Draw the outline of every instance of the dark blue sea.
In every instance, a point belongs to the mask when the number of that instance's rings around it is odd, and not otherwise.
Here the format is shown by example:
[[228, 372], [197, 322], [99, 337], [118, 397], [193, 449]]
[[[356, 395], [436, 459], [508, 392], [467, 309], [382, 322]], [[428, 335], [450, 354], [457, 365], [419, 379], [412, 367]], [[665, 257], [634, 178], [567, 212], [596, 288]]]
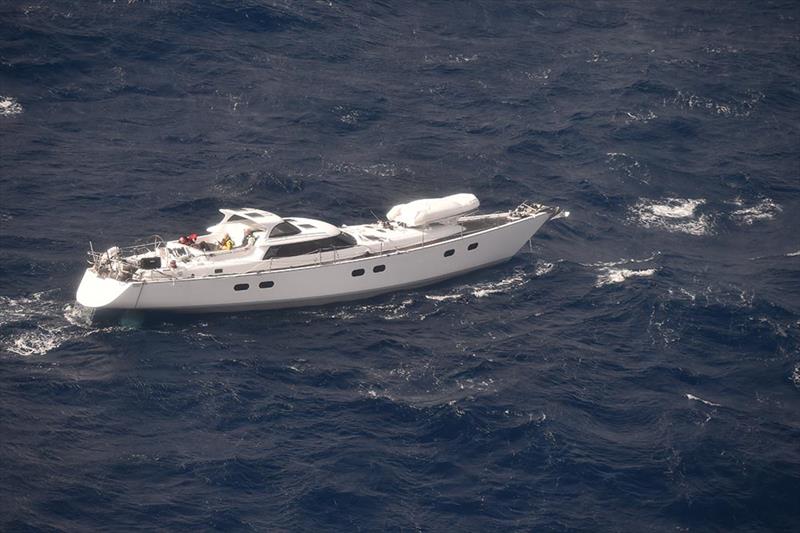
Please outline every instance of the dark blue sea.
[[[797, 1], [478, 1], [450, 2], [10, 0], [0, 7], [0, 531], [179, 530], [290, 531], [797, 531], [800, 515], [800, 7]], [[297, 310], [192, 316], [124, 315], [106, 323], [93, 320], [74, 301], [90, 240], [98, 250], [158, 234], [170, 239], [217, 222], [219, 207], [253, 207], [344, 224], [368, 222], [399, 202], [460, 192], [475, 193], [485, 212], [511, 209], [526, 199], [568, 209], [572, 217], [548, 223], [510, 262], [432, 286], [358, 302]]]

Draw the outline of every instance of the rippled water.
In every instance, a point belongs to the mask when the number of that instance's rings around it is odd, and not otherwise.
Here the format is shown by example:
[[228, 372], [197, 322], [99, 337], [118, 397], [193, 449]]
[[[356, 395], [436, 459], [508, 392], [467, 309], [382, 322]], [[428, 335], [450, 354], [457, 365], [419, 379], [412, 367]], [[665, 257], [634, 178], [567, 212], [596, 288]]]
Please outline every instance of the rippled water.
[[[299, 2], [9, 2], [0, 7], [0, 333], [0, 529], [509, 530], [794, 530], [800, 489], [800, 160], [798, 155], [800, 10], [795, 2], [672, 3], [620, 2], [473, 2], [458, 4]], [[245, 205], [341, 223], [363, 222], [403, 200], [462, 192], [475, 192], [486, 211], [510, 208], [527, 199], [569, 209], [571, 218], [549, 224], [511, 262], [435, 286], [348, 304], [288, 311], [180, 317], [127, 315], [112, 324], [96, 324], [73, 300], [90, 240], [98, 249], [155, 234], [171, 236], [207, 226], [220, 207]]]

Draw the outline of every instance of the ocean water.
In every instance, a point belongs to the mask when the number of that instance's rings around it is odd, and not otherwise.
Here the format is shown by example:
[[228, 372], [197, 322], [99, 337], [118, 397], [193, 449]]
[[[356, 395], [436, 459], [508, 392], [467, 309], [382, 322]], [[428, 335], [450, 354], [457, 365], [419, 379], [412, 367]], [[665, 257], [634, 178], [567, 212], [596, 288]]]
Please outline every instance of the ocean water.
[[[620, 1], [567, 2], [65, 1], [0, 3], [0, 487], [0, 529], [6, 530], [524, 531], [797, 531], [800, 514], [800, 4], [793, 1], [670, 2]], [[90, 240], [98, 249], [156, 234], [172, 237], [216, 222], [218, 207], [250, 206], [341, 223], [366, 221], [402, 200], [473, 191], [487, 211], [509, 209], [526, 199], [569, 209], [571, 218], [550, 223], [511, 262], [430, 287], [347, 304], [287, 311], [176, 317], [126, 316], [110, 324], [93, 323], [73, 300]]]

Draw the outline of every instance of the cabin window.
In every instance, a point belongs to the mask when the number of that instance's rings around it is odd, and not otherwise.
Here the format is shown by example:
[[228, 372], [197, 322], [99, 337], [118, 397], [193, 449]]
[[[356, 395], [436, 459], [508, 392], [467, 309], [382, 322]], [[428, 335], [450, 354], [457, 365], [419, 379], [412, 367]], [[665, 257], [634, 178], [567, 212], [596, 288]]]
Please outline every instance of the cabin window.
[[270, 232], [269, 237], [271, 238], [287, 236], [294, 235], [301, 233], [301, 230], [292, 224], [284, 221], [274, 226]]
[[290, 257], [349, 248], [356, 244], [355, 238], [345, 233], [342, 233], [338, 236], [275, 246], [271, 246], [264, 255], [263, 259]]
[[219, 268], [214, 270], [214, 273], [217, 274], [223, 273], [223, 269]]
[[473, 250], [477, 249], [479, 244], [477, 243], [472, 243], [468, 246], [468, 250], [472, 251]]
[[317, 227], [311, 224], [300, 224], [299, 226], [303, 228], [310, 229], [314, 229]]
[[377, 265], [373, 267], [373, 271], [374, 273], [378, 273], [382, 272], [386, 270], [386, 266], [384, 265]]
[[267, 288], [271, 288], [275, 285], [273, 281], [263, 281], [259, 283], [259, 288], [263, 288], [261, 289]]
[[364, 275], [365, 271], [364, 269], [355, 269], [357, 270], [353, 270], [351, 274], [354, 277], [358, 277]]
[[234, 290], [237, 291], [241, 291], [248, 290], [249, 288], [249, 284], [245, 283], [241, 283], [243, 284], [238, 284], [234, 285]]
[[455, 254], [455, 250], [453, 249], [449, 249], [444, 252], [444, 257], [449, 257]]

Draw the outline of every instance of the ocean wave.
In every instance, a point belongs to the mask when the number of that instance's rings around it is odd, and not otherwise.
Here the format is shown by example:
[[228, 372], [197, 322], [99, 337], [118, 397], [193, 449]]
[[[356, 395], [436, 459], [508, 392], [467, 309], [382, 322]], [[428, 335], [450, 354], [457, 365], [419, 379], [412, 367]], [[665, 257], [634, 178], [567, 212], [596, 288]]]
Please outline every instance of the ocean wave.
[[463, 64], [473, 62], [478, 60], [479, 56], [475, 54], [468, 55], [464, 54], [448, 54], [447, 56], [429, 55], [425, 55], [423, 59], [424, 63], [429, 64]]
[[[468, 286], [461, 286], [454, 292], [450, 292], [446, 294], [426, 294], [425, 299], [439, 302], [443, 301], [455, 300], [471, 296], [477, 298], [483, 298], [495, 294], [506, 293], [515, 290], [529, 282], [530, 278], [528, 274], [519, 268], [513, 274], [495, 282], [486, 282]], [[534, 271], [533, 277], [538, 277], [546, 275], [554, 269], [555, 264], [543, 261], [537, 261]]]
[[764, 94], [759, 92], [749, 92], [742, 98], [726, 102], [694, 94], [678, 91], [676, 96], [671, 100], [664, 100], [664, 105], [676, 105], [682, 108], [692, 110], [702, 110], [710, 112], [717, 115], [728, 117], [749, 117], [764, 98]]
[[706, 400], [689, 393], [686, 394], [687, 399], [691, 400], [692, 401], [697, 401], [710, 406], [716, 406], [716, 407], [720, 406], [720, 404]]
[[697, 208], [706, 203], [706, 199], [692, 199], [666, 198], [661, 200], [642, 199], [630, 209], [630, 220], [646, 228], [666, 230], [670, 232], [683, 233], [696, 236], [708, 235], [713, 233], [713, 225], [710, 217], [706, 214], [696, 215]]
[[454, 294], [438, 295], [425, 295], [426, 299], [439, 302], [444, 301], [451, 300], [455, 300], [459, 299], [463, 297], [463, 295], [459, 293]]
[[[731, 218], [738, 223], [748, 225], [753, 225], [754, 223], [773, 219], [782, 211], [782, 207], [769, 198], [763, 198], [755, 205], [748, 207], [741, 207], [730, 214]], [[743, 202], [738, 198], [733, 204], [742, 206]]]
[[544, 81], [549, 80], [552, 73], [552, 68], [544, 68], [536, 71], [524, 71], [523, 74], [526, 79], [534, 81]]
[[72, 337], [69, 332], [64, 332], [64, 327], [49, 328], [45, 326], [37, 326], [37, 330], [24, 332], [9, 340], [5, 347], [8, 351], [24, 356], [43, 355], [57, 348]]
[[540, 277], [550, 273], [555, 268], [555, 264], [550, 262], [542, 261], [536, 261], [536, 267], [534, 273], [535, 277]]
[[395, 177], [402, 174], [407, 175], [413, 172], [407, 167], [400, 167], [393, 163], [378, 163], [363, 165], [341, 162], [343, 163], [332, 163], [326, 164], [326, 168], [330, 171], [340, 174], [349, 175], [360, 175], [387, 178], [385, 177]]
[[629, 267], [636, 264], [644, 264], [652, 262], [660, 253], [656, 252], [649, 257], [642, 259], [621, 259], [616, 261], [592, 263], [584, 266], [595, 267], [598, 271], [597, 280], [596, 278], [595, 287], [600, 287], [612, 284], [621, 283], [630, 278], [637, 277], [649, 277], [654, 275], [658, 269], [656, 268], [634, 269]]
[[23, 113], [23, 108], [21, 104], [18, 103], [16, 99], [12, 97], [4, 96], [0, 95], [0, 116], [11, 116]]
[[624, 177], [636, 180], [646, 184], [649, 183], [650, 175], [649, 170], [634, 158], [625, 153], [610, 152], [606, 154], [608, 158], [607, 160], [610, 170], [622, 173]]
[[27, 297], [12, 298], [8, 297], [0, 297], [0, 326], [3, 332], [0, 336], [0, 346], [9, 352], [24, 356], [44, 355], [69, 341], [114, 328], [91, 328], [91, 315], [89, 311], [77, 305], [64, 304], [50, 297], [55, 291], [42, 291]]
[[299, 311], [299, 313], [308, 314], [315, 316], [323, 316], [326, 318], [340, 320], [352, 320], [382, 318], [384, 320], [395, 320], [410, 317], [410, 307], [416, 302], [411, 298], [405, 298], [398, 303], [393, 297], [388, 303], [374, 304], [354, 304], [338, 306], [332, 312], [325, 310], [317, 310]]
[[734, 47], [729, 45], [723, 46], [705, 46], [703, 49], [704, 52], [715, 55], [722, 54], [736, 54], [740, 53], [740, 49]]
[[471, 294], [477, 298], [483, 298], [490, 295], [504, 293], [517, 289], [530, 281], [522, 271], [516, 271], [515, 273], [496, 282], [479, 283], [470, 289]]
[[607, 268], [602, 274], [598, 275], [595, 285], [596, 287], [600, 287], [611, 284], [621, 283], [630, 278], [635, 277], [650, 277], [656, 273], [656, 269], [635, 270], [620, 268], [616, 269], [612, 268]]
[[626, 111], [623, 115], [623, 119], [626, 125], [636, 122], [647, 123], [659, 117], [651, 110], [647, 110], [645, 111], [634, 112]]

